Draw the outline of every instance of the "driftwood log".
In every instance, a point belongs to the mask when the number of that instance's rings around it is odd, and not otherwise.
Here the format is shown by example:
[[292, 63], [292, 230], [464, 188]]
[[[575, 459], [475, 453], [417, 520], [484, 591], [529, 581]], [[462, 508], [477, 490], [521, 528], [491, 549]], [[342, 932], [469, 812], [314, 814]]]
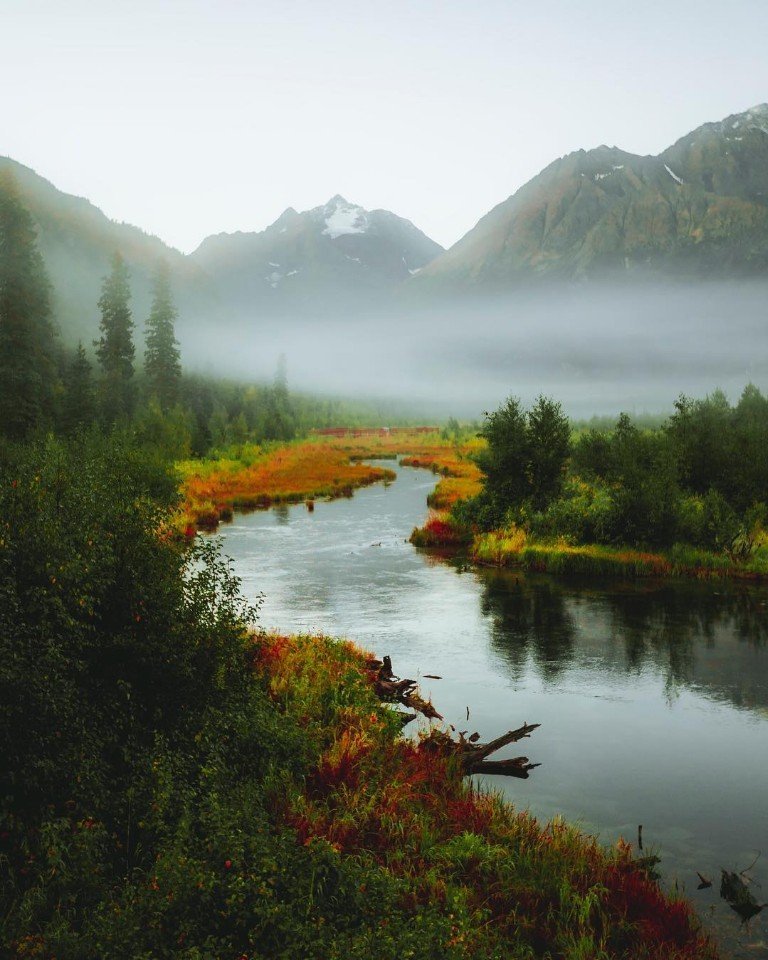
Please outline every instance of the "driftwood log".
[[[459, 731], [455, 740], [451, 733], [456, 733], [454, 726], [450, 727], [451, 732], [434, 730], [422, 741], [423, 748], [436, 750], [456, 757], [460, 763], [465, 775], [478, 774], [495, 774], [527, 779], [531, 770], [540, 765], [523, 756], [501, 760], [489, 760], [489, 756], [504, 747], [528, 737], [541, 725], [524, 723], [521, 727], [510, 731], [487, 743], [479, 743], [479, 734], [474, 733], [466, 737], [466, 731]], [[386, 656], [381, 660], [368, 660], [367, 667], [372, 676], [374, 690], [382, 702], [403, 704], [412, 712], [400, 714], [403, 727], [421, 714], [429, 719], [444, 719], [431, 703], [421, 696], [417, 681], [410, 679], [401, 679], [394, 674], [390, 657]]]

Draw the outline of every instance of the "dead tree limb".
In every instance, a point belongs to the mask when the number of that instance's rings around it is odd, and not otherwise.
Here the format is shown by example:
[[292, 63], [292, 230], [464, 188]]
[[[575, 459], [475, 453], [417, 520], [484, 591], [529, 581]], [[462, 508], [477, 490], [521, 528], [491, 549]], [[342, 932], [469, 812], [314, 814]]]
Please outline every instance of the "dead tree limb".
[[[541, 765], [537, 763], [530, 763], [526, 756], [499, 760], [488, 760], [489, 756], [504, 747], [528, 737], [541, 725], [526, 723], [520, 727], [510, 731], [486, 743], [479, 743], [479, 734], [474, 733], [466, 737], [466, 731], [460, 731], [456, 740], [449, 732], [432, 728], [428, 737], [421, 740], [420, 749], [436, 751], [457, 758], [465, 775], [478, 774], [489, 774], [510, 776], [527, 780], [531, 770]], [[403, 726], [412, 721], [419, 713], [430, 719], [444, 720], [431, 702], [421, 698], [416, 680], [398, 678], [393, 672], [390, 656], [385, 656], [382, 661], [369, 660], [366, 665], [370, 672], [376, 694], [382, 701], [402, 704], [414, 712], [400, 715]]]
[[472, 737], [465, 741], [462, 736], [460, 741], [469, 757], [474, 757], [478, 761], [482, 760], [503, 747], [527, 737], [541, 724], [525, 724], [521, 727], [509, 732], [485, 744], [472, 743]]
[[530, 763], [527, 757], [518, 757], [504, 760], [482, 760], [474, 764], [467, 770], [467, 774], [488, 774], [509, 776], [522, 779], [528, 779], [529, 771], [541, 765], [537, 763]]

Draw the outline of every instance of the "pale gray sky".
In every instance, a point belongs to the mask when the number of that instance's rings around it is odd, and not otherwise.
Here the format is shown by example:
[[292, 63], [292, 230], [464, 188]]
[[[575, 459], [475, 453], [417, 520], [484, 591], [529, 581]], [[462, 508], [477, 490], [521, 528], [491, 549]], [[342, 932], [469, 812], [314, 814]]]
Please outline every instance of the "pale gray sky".
[[767, 0], [580, 0], [412, 0], [251, 0], [0, 0], [0, 152], [32, 167], [63, 190], [88, 197], [113, 218], [132, 222], [187, 252], [211, 232], [263, 229], [288, 206], [306, 210], [338, 193], [369, 208], [383, 207], [408, 218], [443, 245], [451, 245], [485, 213], [556, 157], [577, 148], [605, 143], [640, 153], [655, 153], [695, 126], [768, 100]]

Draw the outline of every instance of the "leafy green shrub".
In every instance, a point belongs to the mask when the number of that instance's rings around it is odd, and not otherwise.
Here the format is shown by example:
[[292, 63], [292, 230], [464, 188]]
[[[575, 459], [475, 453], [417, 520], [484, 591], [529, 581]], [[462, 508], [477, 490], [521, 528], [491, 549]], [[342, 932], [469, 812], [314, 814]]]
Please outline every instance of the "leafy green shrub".
[[545, 512], [531, 515], [528, 525], [531, 536], [545, 540], [562, 538], [570, 543], [604, 543], [611, 539], [612, 504], [609, 490], [597, 482], [591, 484], [574, 477], [569, 477], [565, 483], [562, 497], [550, 504]]

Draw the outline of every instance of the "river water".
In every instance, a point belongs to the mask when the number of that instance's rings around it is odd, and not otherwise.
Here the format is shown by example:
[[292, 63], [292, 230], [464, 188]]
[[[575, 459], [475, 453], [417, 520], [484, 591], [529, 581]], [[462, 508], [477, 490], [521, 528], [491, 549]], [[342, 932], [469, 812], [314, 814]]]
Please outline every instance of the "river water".
[[[477, 568], [415, 549], [406, 541], [414, 525], [422, 523], [435, 477], [426, 471], [397, 467], [397, 482], [360, 489], [352, 498], [317, 503], [313, 513], [304, 504], [241, 515], [220, 530], [224, 546], [249, 597], [264, 595], [259, 617], [262, 627], [349, 637], [380, 656], [388, 653], [399, 676], [440, 675], [440, 680], [423, 679], [422, 686], [449, 723], [491, 738], [526, 721], [543, 724], [530, 738], [499, 753], [499, 758], [524, 753], [540, 764], [527, 781], [488, 777], [485, 782], [544, 820], [559, 813], [609, 843], [622, 836], [636, 844], [641, 823], [644, 853], [658, 853], [664, 883], [679, 884], [720, 939], [726, 957], [768, 957], [768, 907], [746, 927], [718, 895], [721, 869], [741, 871], [757, 861], [745, 876], [758, 903], [768, 902], [768, 588], [723, 583], [582, 581]], [[714, 881], [712, 887], [698, 892], [697, 870]]]

